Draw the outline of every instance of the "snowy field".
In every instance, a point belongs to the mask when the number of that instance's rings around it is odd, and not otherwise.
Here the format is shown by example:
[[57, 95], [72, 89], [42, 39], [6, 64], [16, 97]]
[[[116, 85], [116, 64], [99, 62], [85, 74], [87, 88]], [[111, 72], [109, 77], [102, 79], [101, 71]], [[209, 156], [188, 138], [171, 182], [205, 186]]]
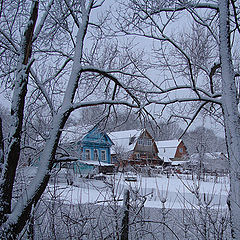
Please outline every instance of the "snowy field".
[[[109, 203], [114, 199], [120, 203], [123, 198], [124, 189], [129, 189], [138, 194], [145, 197], [145, 207], [162, 208], [164, 202], [164, 207], [174, 209], [184, 209], [182, 208], [193, 209], [200, 204], [209, 204], [209, 207], [214, 208], [227, 208], [226, 202], [229, 189], [229, 182], [227, 177], [217, 177], [217, 183], [215, 178], [210, 176], [209, 175], [205, 181], [189, 180], [190, 176], [184, 175], [175, 175], [168, 178], [164, 175], [160, 175], [153, 177], [144, 177], [127, 173], [123, 174], [119, 173], [115, 175], [106, 176], [106, 180], [98, 180], [81, 178], [75, 177], [73, 186], [67, 185], [63, 179], [56, 181], [54, 185], [52, 181], [48, 187], [45, 197], [51, 198], [53, 192], [66, 204], [78, 204], [93, 203], [98, 204]], [[125, 181], [129, 177], [137, 181]]]
[[[157, 239], [161, 240], [172, 239], [229, 239], [230, 235], [229, 224], [229, 216], [226, 202], [229, 189], [229, 181], [228, 177], [218, 177], [206, 176], [204, 181], [192, 180], [192, 175], [170, 175], [168, 179], [166, 175], [156, 175], [152, 177], [148, 177], [141, 175], [135, 175], [131, 173], [107, 175], [105, 180], [88, 179], [75, 176], [73, 185], [68, 185], [66, 179], [66, 173], [64, 170], [59, 172], [56, 176], [51, 178], [43, 197], [35, 211], [35, 225], [36, 239], [79, 239], [83, 240], [94, 239], [118, 239], [121, 234], [121, 227], [123, 216], [123, 195], [125, 188], [130, 190], [129, 235], [129, 239], [134, 240], [141, 239], [152, 240]], [[30, 178], [34, 177], [36, 171], [32, 168], [28, 168], [23, 170], [19, 177], [20, 181], [18, 187], [22, 189], [22, 185], [27, 183], [23, 176], [27, 174]]]
[[[39, 209], [40, 218], [36, 223], [36, 231], [40, 237], [36, 239], [79, 239], [83, 240], [92, 239], [119, 239], [121, 232], [121, 223], [123, 216], [123, 193], [125, 189], [130, 189], [129, 235], [129, 239], [134, 240], [141, 239], [152, 240], [156, 239], [160, 240], [183, 239], [229, 239], [230, 235], [229, 226], [229, 217], [226, 202], [229, 188], [228, 177], [220, 177], [216, 178], [209, 176], [204, 181], [190, 180], [191, 176], [183, 175], [172, 175], [168, 179], [165, 174], [152, 177], [137, 176], [132, 174], [119, 174], [106, 176], [106, 180], [99, 180], [80, 178], [75, 177], [73, 186], [67, 185], [64, 175], [59, 174], [58, 178], [52, 180], [45, 192], [42, 206]], [[126, 181], [127, 178], [136, 181]], [[42, 212], [48, 213], [42, 216]], [[43, 222], [47, 223], [45, 226]]]

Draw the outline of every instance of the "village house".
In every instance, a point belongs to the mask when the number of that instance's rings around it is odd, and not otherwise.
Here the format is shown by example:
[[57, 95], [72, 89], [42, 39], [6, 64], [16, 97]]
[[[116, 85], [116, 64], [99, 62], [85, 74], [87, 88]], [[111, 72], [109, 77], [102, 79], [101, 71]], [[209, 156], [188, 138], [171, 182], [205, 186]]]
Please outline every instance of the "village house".
[[225, 154], [221, 152], [211, 152], [213, 153], [207, 152], [209, 153], [195, 153], [190, 156], [190, 160], [189, 165], [191, 168], [196, 169], [201, 168], [202, 171], [211, 173], [215, 172], [216, 173], [228, 173], [229, 169], [229, 163], [226, 154]]
[[110, 149], [113, 144], [107, 133], [102, 130], [98, 125], [90, 128], [88, 127], [82, 127], [82, 132], [79, 128], [81, 127], [72, 127], [64, 130], [63, 139], [68, 142], [64, 144], [71, 156], [77, 157], [78, 160], [73, 163], [73, 168], [78, 172], [82, 174], [87, 174], [93, 172], [97, 173], [98, 172], [112, 172], [114, 167], [111, 163], [111, 156]]
[[110, 149], [113, 144], [113, 143], [105, 131], [101, 131], [99, 127], [96, 126], [90, 130], [82, 139], [80, 142], [82, 156], [82, 160], [87, 161], [94, 160], [92, 161], [97, 161], [105, 163], [111, 163], [111, 160]]
[[156, 144], [159, 152], [158, 155], [164, 161], [164, 165], [168, 165], [177, 166], [183, 164], [181, 163], [185, 163], [188, 158], [188, 154], [186, 146], [185, 146], [183, 141], [180, 139], [178, 140], [172, 140], [160, 141], [156, 141]]
[[110, 137], [114, 144], [111, 149], [112, 161], [114, 164], [122, 166], [133, 165], [161, 165], [162, 161], [158, 156], [158, 150], [155, 142], [153, 138], [150, 134], [145, 128], [141, 130], [130, 130], [114, 132], [109, 133], [109, 137]]

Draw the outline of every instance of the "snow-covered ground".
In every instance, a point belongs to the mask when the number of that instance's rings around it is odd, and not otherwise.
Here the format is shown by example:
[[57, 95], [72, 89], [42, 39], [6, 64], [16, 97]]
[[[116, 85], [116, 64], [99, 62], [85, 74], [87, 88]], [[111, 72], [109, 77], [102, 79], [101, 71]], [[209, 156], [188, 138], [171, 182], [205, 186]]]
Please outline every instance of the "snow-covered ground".
[[206, 181], [190, 180], [190, 176], [182, 175], [175, 175], [168, 178], [164, 175], [161, 175], [153, 177], [134, 176], [130, 174], [130, 177], [134, 177], [137, 181], [125, 181], [126, 177], [129, 177], [129, 174], [119, 174], [107, 176], [106, 181], [80, 178], [75, 177], [74, 186], [69, 186], [63, 180], [54, 184], [50, 183], [46, 191], [45, 197], [48, 198], [56, 197], [65, 203], [74, 204], [85, 203], [106, 204], [111, 203], [115, 199], [120, 205], [122, 202], [124, 189], [130, 188], [136, 196], [146, 196], [145, 207], [156, 208], [163, 208], [163, 201], [166, 208], [179, 209], [187, 208], [194, 209], [201, 205], [202, 206], [208, 205], [208, 207], [214, 209], [227, 207], [226, 202], [229, 189], [228, 177], [219, 177], [217, 182], [209, 176]]

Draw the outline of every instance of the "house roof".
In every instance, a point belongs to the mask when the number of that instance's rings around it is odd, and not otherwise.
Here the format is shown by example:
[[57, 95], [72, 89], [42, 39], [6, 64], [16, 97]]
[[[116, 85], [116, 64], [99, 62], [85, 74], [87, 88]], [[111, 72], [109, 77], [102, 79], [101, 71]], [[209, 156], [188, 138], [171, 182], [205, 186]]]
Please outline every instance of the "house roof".
[[179, 139], [174, 139], [174, 140], [158, 141], [156, 141], [157, 146], [160, 148], [177, 148], [179, 144], [180, 144], [182, 140], [181, 139], [177, 140]]
[[[213, 171], [218, 170], [223, 171], [221, 170], [226, 170], [230, 167], [229, 166], [226, 154], [225, 154], [221, 152], [214, 152], [210, 153], [204, 153], [203, 152], [201, 161], [204, 165], [205, 170], [206, 169], [210, 169]], [[195, 153], [191, 155], [190, 160], [191, 164], [196, 165], [200, 163], [200, 155], [199, 153]]]
[[103, 145], [108, 144], [106, 145], [110, 146], [114, 144], [109, 136], [105, 132], [100, 129], [98, 125], [95, 125], [82, 139], [82, 143], [85, 144], [96, 144], [100, 145], [105, 144]]
[[128, 152], [133, 150], [135, 146], [135, 144], [137, 140], [143, 132], [145, 130], [125, 130], [127, 131], [122, 131], [112, 132], [108, 134], [114, 144], [114, 147], [112, 147], [111, 152], [111, 154], [117, 153], [117, 152], [120, 148], [122, 152]]
[[158, 156], [164, 160], [164, 162], [169, 162], [169, 159], [174, 158], [175, 156], [178, 145], [180, 144], [182, 140], [180, 138], [179, 140], [175, 140], [159, 141], [156, 142], [157, 147], [159, 151], [159, 152]]
[[[226, 158], [226, 155], [224, 153], [220, 152], [214, 152], [210, 153], [203, 153], [203, 156], [204, 160], [213, 160], [221, 158]], [[190, 158], [192, 162], [198, 162], [199, 160], [200, 155], [199, 153], [195, 153], [191, 155]]]
[[62, 130], [62, 132], [61, 139], [62, 143], [67, 143], [80, 142], [78, 141], [85, 142], [89, 142], [104, 143], [106, 140], [111, 146], [113, 143], [107, 134], [98, 127], [97, 125], [93, 126], [94, 125], [83, 126], [77, 125], [79, 126], [72, 126]]

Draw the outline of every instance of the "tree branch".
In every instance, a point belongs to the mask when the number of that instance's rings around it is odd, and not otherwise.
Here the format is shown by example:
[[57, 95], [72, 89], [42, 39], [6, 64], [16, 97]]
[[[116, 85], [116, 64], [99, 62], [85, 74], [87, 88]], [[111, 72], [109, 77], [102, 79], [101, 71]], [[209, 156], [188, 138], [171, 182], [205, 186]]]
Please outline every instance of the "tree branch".
[[34, 34], [33, 39], [32, 41], [34, 42], [38, 37], [43, 27], [45, 21], [54, 2], [54, 0], [50, 0], [50, 1], [47, 7], [46, 8], [45, 12], [44, 12], [38, 25], [36, 28], [36, 30]]
[[88, 102], [90, 101], [85, 102], [81, 102], [72, 104], [71, 109], [71, 111], [78, 109], [82, 107], [86, 107], [100, 105], [108, 104], [109, 105], [123, 105], [133, 108], [139, 108], [139, 105], [130, 103], [126, 101], [109, 100], [97, 100], [99, 101], [94, 101]]
[[134, 94], [130, 91], [129, 91], [128, 87], [123, 84], [114, 76], [106, 71], [102, 69], [96, 68], [92, 66], [85, 66], [87, 67], [82, 67], [81, 72], [95, 72], [100, 74], [108, 78], [109, 79], [110, 79], [114, 82], [119, 86], [125, 90], [129, 95], [137, 104], [139, 107], [141, 104]]
[[54, 116], [54, 115], [56, 112], [52, 103], [51, 99], [49, 97], [49, 95], [48, 95], [44, 86], [38, 78], [37, 75], [33, 69], [31, 67], [30, 71], [33, 80], [43, 95], [51, 111], [52, 116]]

